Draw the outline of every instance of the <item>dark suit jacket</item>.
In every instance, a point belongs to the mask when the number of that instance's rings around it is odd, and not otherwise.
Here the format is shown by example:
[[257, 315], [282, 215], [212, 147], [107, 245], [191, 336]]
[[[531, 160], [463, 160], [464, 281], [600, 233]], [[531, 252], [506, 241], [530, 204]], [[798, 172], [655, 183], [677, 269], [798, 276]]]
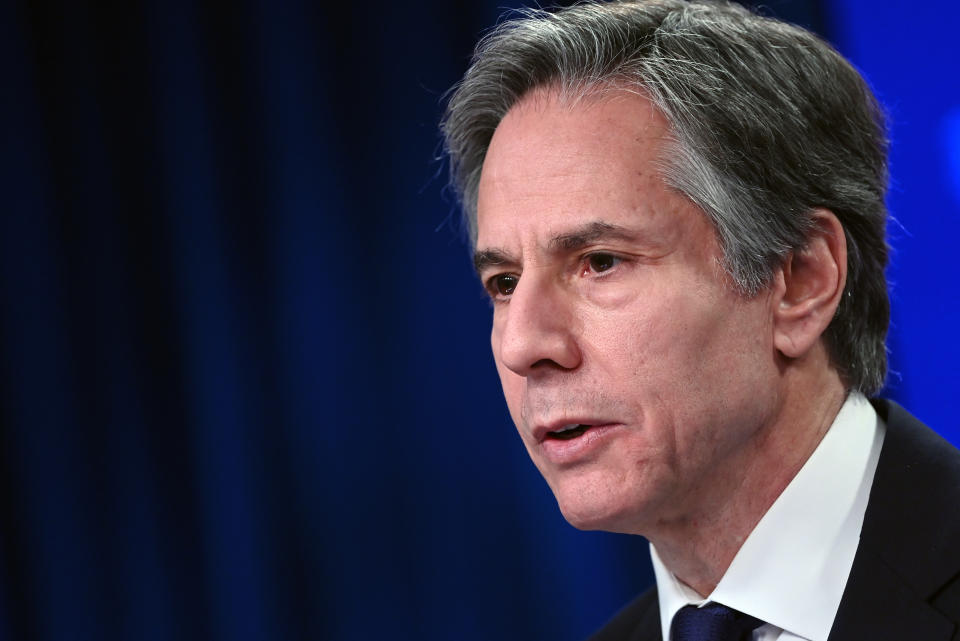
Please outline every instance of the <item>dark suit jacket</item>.
[[[960, 641], [960, 452], [895, 403], [875, 399], [874, 407], [888, 426], [874, 479], [856, 556], [828, 641]], [[661, 635], [657, 595], [655, 586], [628, 605], [588, 641], [660, 641]]]

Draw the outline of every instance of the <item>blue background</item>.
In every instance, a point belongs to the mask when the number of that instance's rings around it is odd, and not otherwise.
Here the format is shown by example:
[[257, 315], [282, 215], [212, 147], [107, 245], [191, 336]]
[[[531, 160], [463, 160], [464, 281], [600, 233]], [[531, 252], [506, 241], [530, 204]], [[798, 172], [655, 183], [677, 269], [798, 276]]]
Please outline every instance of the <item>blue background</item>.
[[[110, 7], [21, 1], [0, 3], [0, 116], [2, 212], [0, 225], [0, 639], [580, 639], [652, 580], [643, 539], [574, 530], [565, 524], [509, 422], [489, 352], [489, 308], [473, 275], [439, 154], [440, 95], [464, 72], [474, 40], [504, 11], [503, 2], [374, 3], [330, 8], [309, 2], [141, 0]], [[960, 436], [950, 405], [958, 383], [960, 299], [955, 281], [960, 225], [960, 84], [957, 79], [959, 7], [945, 0], [912, 11], [905, 3], [845, 2], [773, 2], [767, 10], [823, 33], [865, 73], [891, 114], [893, 242], [891, 360], [894, 371], [887, 392], [957, 444]]]

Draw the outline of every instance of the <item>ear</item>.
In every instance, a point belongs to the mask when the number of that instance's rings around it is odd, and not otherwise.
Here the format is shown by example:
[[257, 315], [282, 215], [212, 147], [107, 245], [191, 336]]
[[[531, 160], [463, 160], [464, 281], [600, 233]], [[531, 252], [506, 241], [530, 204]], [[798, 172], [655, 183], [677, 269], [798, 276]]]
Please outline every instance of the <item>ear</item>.
[[786, 357], [797, 358], [802, 356], [815, 345], [833, 318], [843, 294], [847, 273], [847, 251], [844, 230], [836, 216], [830, 210], [818, 209], [813, 212], [813, 226], [806, 246], [788, 255], [775, 280], [773, 307], [774, 321], [774, 346]]

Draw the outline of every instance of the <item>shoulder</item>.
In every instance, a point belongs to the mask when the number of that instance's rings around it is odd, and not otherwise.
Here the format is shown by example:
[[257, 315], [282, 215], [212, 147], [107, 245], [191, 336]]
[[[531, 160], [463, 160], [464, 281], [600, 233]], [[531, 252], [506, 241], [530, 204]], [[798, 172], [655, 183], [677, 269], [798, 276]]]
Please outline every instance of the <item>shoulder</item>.
[[[902, 530], [914, 536], [931, 536], [937, 547], [956, 547], [960, 533], [960, 513], [956, 510], [960, 496], [960, 451], [897, 404], [886, 400], [875, 400], [873, 403], [879, 415], [886, 423], [887, 429], [865, 517], [864, 531], [895, 532]], [[935, 530], [925, 532], [919, 526], [937, 526]]]
[[892, 567], [898, 568], [908, 582], [920, 589], [936, 584], [939, 589], [960, 570], [960, 470], [960, 451], [955, 447], [900, 406], [891, 401], [874, 401], [875, 408], [888, 426], [864, 521], [861, 544], [872, 550]]
[[932, 463], [936, 466], [932, 471], [937, 474], [944, 474], [955, 479], [960, 477], [960, 451], [946, 440], [924, 424], [896, 402], [884, 399], [872, 399], [871, 403], [888, 428], [881, 463], [886, 459], [907, 464], [919, 462]]
[[876, 399], [873, 404], [887, 428], [861, 532], [860, 543], [830, 640], [851, 639], [949, 638], [960, 619], [960, 497], [960, 451], [894, 402]]
[[661, 635], [658, 597], [655, 585], [643, 593], [625, 606], [608, 622], [588, 639], [588, 641], [659, 641]]
[[875, 401], [874, 406], [888, 425], [864, 520], [860, 543], [902, 573], [908, 582], [920, 588], [939, 581], [938, 587], [960, 570], [960, 475], [960, 451], [897, 404], [890, 401]]

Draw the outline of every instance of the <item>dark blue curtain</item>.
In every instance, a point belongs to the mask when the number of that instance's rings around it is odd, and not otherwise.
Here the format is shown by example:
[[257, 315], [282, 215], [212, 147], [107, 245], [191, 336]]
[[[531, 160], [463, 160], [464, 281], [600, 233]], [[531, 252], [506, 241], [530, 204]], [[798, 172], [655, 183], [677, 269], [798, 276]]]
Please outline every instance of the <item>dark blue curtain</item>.
[[[644, 540], [575, 530], [565, 524], [510, 425], [488, 351], [489, 308], [473, 275], [444, 170], [436, 128], [443, 92], [464, 72], [473, 43], [505, 8], [501, 2], [326, 4], [245, 0], [231, 3], [143, 0], [111, 6], [20, 1], [0, 4], [2, 209], [0, 242], [0, 639], [580, 639], [652, 580]], [[925, 374], [945, 390], [955, 389], [958, 348], [914, 328], [916, 324], [955, 323], [960, 315], [950, 272], [903, 267], [912, 256], [930, 257], [912, 245], [897, 266], [900, 290], [922, 291], [923, 303], [904, 294], [896, 319], [912, 331], [892, 341], [900, 382], [891, 392], [910, 406]], [[852, 1], [828, 15], [815, 3], [774, 3], [769, 10], [833, 37], [867, 70], [884, 79], [885, 57], [871, 70], [870, 35], [851, 36], [858, 12], [879, 12]], [[952, 243], [960, 223], [960, 119], [943, 100], [944, 192], [931, 242]], [[910, 209], [912, 192], [932, 189], [897, 178], [896, 212], [914, 244], [929, 212]], [[920, 92], [892, 83], [881, 90], [894, 105], [895, 123]], [[946, 392], [927, 398], [922, 416], [947, 431]], [[895, 131], [895, 145], [911, 140], [909, 120]]]

